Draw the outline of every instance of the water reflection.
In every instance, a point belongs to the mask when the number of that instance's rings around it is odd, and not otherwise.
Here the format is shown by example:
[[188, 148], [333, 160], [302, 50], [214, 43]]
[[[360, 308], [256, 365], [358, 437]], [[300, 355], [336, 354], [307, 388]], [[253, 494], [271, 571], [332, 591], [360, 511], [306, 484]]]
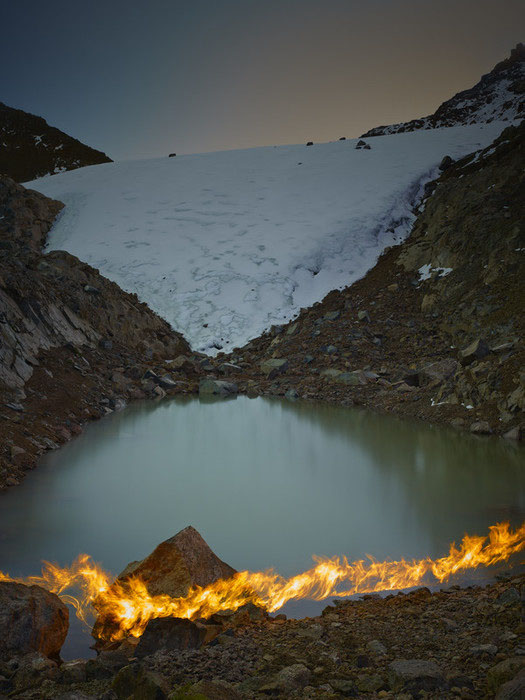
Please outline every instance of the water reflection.
[[518, 525], [525, 517], [524, 449], [501, 440], [479, 439], [450, 431], [359, 411], [299, 402], [292, 403], [240, 397], [230, 402], [203, 402], [193, 399], [137, 404], [90, 427], [84, 434], [52, 455], [16, 489], [0, 497], [0, 568], [18, 576], [33, 573], [43, 558], [65, 563], [85, 550], [116, 574], [129, 561], [143, 557], [160, 541], [192, 523], [220, 556], [238, 569], [275, 568], [287, 576], [310, 566], [312, 554], [345, 554], [354, 560], [369, 552], [379, 558], [438, 556], [446, 551], [449, 541], [460, 539], [465, 531], [482, 533], [499, 518]]

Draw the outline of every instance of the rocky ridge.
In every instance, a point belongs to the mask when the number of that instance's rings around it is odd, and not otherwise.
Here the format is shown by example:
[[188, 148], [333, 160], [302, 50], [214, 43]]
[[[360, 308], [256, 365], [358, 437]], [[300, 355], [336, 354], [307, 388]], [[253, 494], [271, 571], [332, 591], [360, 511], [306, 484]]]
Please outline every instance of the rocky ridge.
[[44, 451], [55, 448], [82, 430], [83, 423], [120, 407], [133, 398], [162, 397], [168, 392], [186, 391], [186, 383], [179, 384], [163, 361], [191, 351], [185, 340], [134, 295], [126, 293], [92, 268], [66, 252], [56, 251], [46, 254], [41, 251], [46, 235], [63, 204], [26, 189], [9, 178], [0, 178], [0, 487], [16, 484]]
[[525, 46], [520, 43], [511, 52], [510, 57], [500, 62], [473, 87], [460, 92], [442, 104], [432, 115], [402, 123], [376, 127], [363, 134], [362, 138], [425, 129], [430, 129], [495, 121], [519, 120], [525, 116]]
[[41, 117], [8, 106], [0, 102], [0, 175], [6, 175], [18, 182], [28, 182], [37, 178], [85, 166], [113, 162], [106, 154], [89, 147], [56, 128], [51, 126]]
[[331, 292], [322, 302], [302, 311], [291, 323], [276, 327], [229, 355], [220, 355], [214, 360], [217, 380], [233, 379], [238, 389], [253, 397], [259, 394], [335, 402], [416, 417], [435, 423], [443, 422], [479, 434], [498, 434], [519, 439], [524, 436], [525, 362], [523, 309], [525, 300], [525, 251], [523, 166], [525, 125], [507, 128], [492, 146], [453, 164], [447, 163], [439, 179], [429, 184], [410, 237], [401, 245], [387, 250], [365, 277], [344, 290]]

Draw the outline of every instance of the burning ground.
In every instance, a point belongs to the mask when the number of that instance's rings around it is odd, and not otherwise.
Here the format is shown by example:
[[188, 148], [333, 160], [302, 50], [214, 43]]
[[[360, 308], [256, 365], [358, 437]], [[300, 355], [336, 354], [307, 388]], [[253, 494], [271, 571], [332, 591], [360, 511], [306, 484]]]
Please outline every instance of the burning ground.
[[[42, 574], [17, 583], [4, 574], [0, 576], [0, 594], [3, 598], [1, 657], [5, 658], [3, 688], [15, 697], [39, 698], [66, 697], [65, 692], [87, 692], [89, 697], [132, 698], [169, 698], [306, 697], [410, 697], [414, 696], [478, 698], [482, 692], [491, 695], [525, 665], [520, 592], [523, 576], [505, 577], [505, 582], [483, 588], [451, 589], [433, 594], [426, 588], [382, 598], [367, 594], [362, 601], [340, 602], [325, 609], [320, 617], [296, 621], [281, 615], [270, 619], [267, 611], [277, 611], [286, 600], [308, 597], [320, 599], [448, 581], [458, 572], [504, 562], [525, 548], [525, 525], [515, 530], [503, 525], [492, 527], [488, 537], [467, 536], [442, 559], [405, 562], [348, 562], [343, 559], [319, 561], [313, 569], [286, 580], [272, 572], [236, 572], [215, 556], [191, 526], [157, 547], [144, 561], [131, 563], [115, 581], [83, 555], [69, 569], [46, 564]], [[48, 643], [66, 635], [63, 622], [57, 632], [56, 616], [63, 618], [61, 601], [55, 596], [25, 615], [24, 625], [9, 615], [18, 604], [21, 589], [33, 591], [37, 584], [73, 605], [85, 621], [91, 605], [98, 615], [93, 631], [100, 652], [97, 660], [55, 663], [61, 645]], [[26, 655], [13, 660], [12, 645], [24, 641]]]

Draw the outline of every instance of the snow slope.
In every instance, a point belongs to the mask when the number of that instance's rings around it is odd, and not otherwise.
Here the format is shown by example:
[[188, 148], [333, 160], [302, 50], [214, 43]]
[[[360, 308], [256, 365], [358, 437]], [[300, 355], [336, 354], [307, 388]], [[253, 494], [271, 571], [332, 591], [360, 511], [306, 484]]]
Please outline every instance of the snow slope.
[[488, 145], [509, 122], [439, 129], [376, 137], [371, 142], [372, 148], [356, 150], [354, 140], [316, 145], [272, 147], [98, 165], [37, 180], [27, 185], [68, 205], [50, 233], [49, 249], [65, 249], [95, 267], [126, 290], [131, 291], [183, 333], [195, 349], [213, 352], [219, 347], [233, 348], [260, 334], [269, 325], [291, 319], [299, 309], [322, 299], [330, 290], [350, 284], [365, 274], [385, 247], [401, 240], [413, 221], [412, 207], [423, 182], [434, 175], [444, 154], [455, 158]]

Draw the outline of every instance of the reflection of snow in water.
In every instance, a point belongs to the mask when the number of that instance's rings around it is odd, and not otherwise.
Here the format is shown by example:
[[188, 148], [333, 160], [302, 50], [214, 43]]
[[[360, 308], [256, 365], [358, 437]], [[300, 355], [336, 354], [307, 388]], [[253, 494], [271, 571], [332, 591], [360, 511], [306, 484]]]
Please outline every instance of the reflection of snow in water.
[[354, 140], [319, 145], [270, 147], [94, 166], [40, 179], [29, 185], [68, 205], [50, 235], [50, 249], [64, 248], [95, 267], [129, 291], [133, 291], [186, 336], [196, 349], [212, 350], [219, 345], [230, 348], [256, 336], [271, 324], [290, 320], [301, 308], [322, 299], [330, 290], [347, 285], [364, 274], [372, 266], [382, 250], [405, 236], [413, 219], [412, 206], [422, 181], [431, 176], [444, 154], [455, 158], [490, 143], [506, 124], [487, 124], [408, 133], [370, 139], [371, 150], [356, 150]]

